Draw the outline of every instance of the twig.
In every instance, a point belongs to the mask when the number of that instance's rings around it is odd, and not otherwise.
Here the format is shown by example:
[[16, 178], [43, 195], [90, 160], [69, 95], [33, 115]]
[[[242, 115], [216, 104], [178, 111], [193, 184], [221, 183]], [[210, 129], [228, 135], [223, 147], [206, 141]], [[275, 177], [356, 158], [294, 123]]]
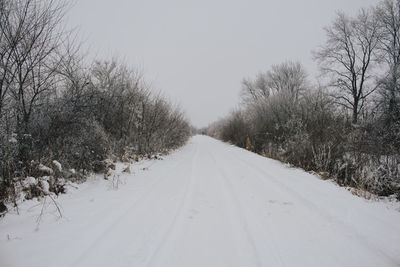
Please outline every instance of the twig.
[[59, 206], [53, 197], [49, 194], [48, 196], [50, 197], [57, 209], [60, 216], [61, 219], [63, 217]]
[[44, 201], [42, 207], [41, 212], [37, 219], [37, 222], [36, 231], [39, 230], [39, 226], [41, 221], [42, 216], [43, 216], [45, 204], [46, 204], [46, 199], [47, 199], [45, 196]]
[[60, 218], [64, 217], [62, 215], [62, 213], [60, 207], [53, 197], [52, 198], [51, 194], [46, 194], [42, 189], [41, 191], [45, 194], [44, 201], [42, 207], [41, 212], [37, 219], [37, 225], [36, 230], [39, 230], [39, 226], [41, 221], [41, 219], [44, 213], [46, 201], [47, 199], [47, 195], [50, 198], [57, 209]]

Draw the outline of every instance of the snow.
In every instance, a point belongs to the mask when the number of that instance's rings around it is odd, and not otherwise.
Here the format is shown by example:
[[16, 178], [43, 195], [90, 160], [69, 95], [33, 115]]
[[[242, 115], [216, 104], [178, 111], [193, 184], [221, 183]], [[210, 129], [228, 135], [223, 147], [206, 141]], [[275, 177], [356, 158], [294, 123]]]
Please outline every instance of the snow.
[[17, 134], [16, 133], [12, 133], [11, 137], [9, 138], [9, 142], [12, 143], [18, 143], [17, 136]]
[[111, 181], [104, 180], [101, 176], [93, 177], [77, 189], [55, 199], [63, 212], [63, 218], [58, 217], [54, 203], [48, 201], [39, 229], [35, 232], [37, 219], [42, 209], [43, 201], [32, 200], [21, 203], [19, 215], [9, 213], [0, 223], [0, 265], [5, 267], [18, 266], [164, 266], [335, 266], [400, 266], [400, 207], [398, 202], [371, 201], [352, 195], [348, 190], [300, 170], [288, 167], [280, 163], [204, 136], [194, 136], [186, 146], [159, 161], [143, 161], [131, 165], [132, 174], [122, 172], [127, 164], [118, 163], [115, 172], [123, 182], [116, 191], [110, 188]]
[[10, 143], [17, 143], [18, 142], [16, 138], [15, 137], [11, 137], [9, 140]]
[[45, 194], [49, 194], [50, 193], [49, 190], [49, 186], [50, 188], [48, 181], [46, 180], [41, 180], [40, 183], [42, 189]]
[[35, 185], [37, 184], [37, 180], [33, 177], [29, 176], [24, 179], [24, 185], [26, 186]]
[[59, 172], [62, 172], [62, 167], [61, 163], [56, 160], [53, 160], [52, 162], [55, 167], [56, 167]]
[[39, 164], [38, 168], [39, 170], [48, 174], [53, 174], [54, 171], [50, 168], [42, 164]]

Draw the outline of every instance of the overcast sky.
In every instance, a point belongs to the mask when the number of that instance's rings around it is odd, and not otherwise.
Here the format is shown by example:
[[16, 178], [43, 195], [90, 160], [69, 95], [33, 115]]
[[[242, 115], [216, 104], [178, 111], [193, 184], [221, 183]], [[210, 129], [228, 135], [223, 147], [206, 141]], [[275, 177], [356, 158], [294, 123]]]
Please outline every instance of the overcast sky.
[[90, 56], [95, 56], [100, 59], [109, 59], [114, 56], [124, 60], [129, 65], [143, 70], [147, 81], [157, 90], [161, 91], [171, 100], [181, 106], [190, 121], [197, 127], [203, 127], [225, 115], [239, 103], [239, 95], [242, 78], [255, 76], [258, 72], [268, 70], [272, 64], [277, 64], [289, 60], [299, 61], [305, 66], [312, 81], [317, 73], [317, 67], [312, 58], [311, 52], [324, 42], [325, 38], [323, 27], [330, 24], [337, 10], [342, 10], [349, 14], [355, 14], [359, 8], [375, 5], [378, 0], [244, 0], [85, 0], [76, 0], [75, 4], [68, 13], [68, 20], [71, 27], [78, 27], [80, 37], [90, 49]]

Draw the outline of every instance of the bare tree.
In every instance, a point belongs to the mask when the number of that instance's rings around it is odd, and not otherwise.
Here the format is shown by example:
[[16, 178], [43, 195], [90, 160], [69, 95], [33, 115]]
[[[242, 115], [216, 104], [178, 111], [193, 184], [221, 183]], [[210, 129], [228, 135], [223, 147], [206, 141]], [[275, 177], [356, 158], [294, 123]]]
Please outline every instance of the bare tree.
[[376, 9], [376, 13], [382, 35], [379, 44], [380, 54], [384, 60], [388, 69], [388, 71], [382, 80], [384, 107], [389, 120], [393, 121], [400, 118], [400, 87], [399, 83], [400, 77], [400, 0], [384, 0]]
[[58, 50], [66, 35], [60, 24], [63, 18], [65, 10], [65, 3], [53, 0], [48, 1], [26, 0], [21, 0], [9, 1], [2, 1], [1, 8], [5, 9], [1, 16], [1, 46], [2, 76], [0, 79], [1, 96], [0, 101], [3, 102], [6, 93], [12, 100], [15, 109], [17, 132], [20, 148], [20, 157], [22, 161], [26, 156], [26, 137], [29, 136], [29, 124], [32, 113], [35, 107], [45, 100], [43, 99], [48, 97], [48, 92], [53, 89], [57, 81], [57, 71], [60, 61]]
[[261, 99], [265, 99], [269, 97], [271, 93], [269, 88], [267, 79], [267, 75], [263, 73], [259, 73], [254, 80], [248, 79], [243, 79], [242, 84], [242, 89], [241, 96], [244, 103], [252, 103]]
[[285, 92], [295, 100], [297, 100], [302, 92], [306, 89], [307, 83], [307, 75], [305, 70], [302, 65], [298, 62], [289, 62], [291, 61], [280, 64], [272, 66], [272, 70], [268, 72], [269, 80], [269, 86], [273, 91], [280, 92]]
[[9, 22], [10, 24], [10, 15], [12, 7], [12, 1], [1, 1], [0, 4], [0, 71], [1, 69], [0, 76], [0, 119], [3, 114], [3, 104], [5, 99], [7, 95], [7, 92], [12, 83], [13, 79], [15, 76], [13, 65], [16, 63], [11, 60], [15, 46], [15, 41], [12, 41], [19, 38], [14, 33], [10, 31]]
[[362, 9], [356, 18], [351, 18], [340, 12], [337, 16], [332, 25], [326, 28], [327, 40], [324, 46], [314, 53], [315, 58], [319, 64], [323, 74], [330, 78], [330, 85], [338, 90], [337, 94], [333, 95], [339, 104], [352, 111], [352, 121], [354, 124], [358, 122], [360, 112], [364, 107], [366, 98], [376, 90], [376, 86], [371, 79], [371, 65], [374, 60], [374, 51], [376, 51], [380, 37], [379, 25], [377, 20], [373, 13], [369, 10]]
[[265, 73], [259, 73], [254, 80], [244, 79], [242, 83], [242, 98], [245, 103], [250, 103], [269, 98], [270, 96], [278, 93], [282, 94], [286, 94], [296, 101], [307, 86], [307, 73], [299, 62], [293, 62], [289, 61], [278, 65], [273, 65], [271, 69]]

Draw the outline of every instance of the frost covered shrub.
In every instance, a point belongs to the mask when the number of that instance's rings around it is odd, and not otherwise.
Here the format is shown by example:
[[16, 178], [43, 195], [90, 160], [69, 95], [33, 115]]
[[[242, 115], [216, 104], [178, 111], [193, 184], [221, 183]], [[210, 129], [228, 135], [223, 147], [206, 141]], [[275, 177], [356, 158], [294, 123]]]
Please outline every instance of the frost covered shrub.
[[20, 175], [24, 174], [24, 167], [19, 159], [19, 148], [15, 133], [11, 132], [5, 120], [0, 120], [0, 204], [4, 202], [9, 198], [11, 198], [13, 203], [15, 201], [16, 195], [14, 183], [16, 183], [15, 174]]
[[231, 143], [240, 147], [245, 148], [248, 135], [248, 126], [245, 120], [244, 114], [240, 111], [234, 111], [228, 118], [224, 123], [224, 125], [220, 134], [222, 140], [231, 142]]
[[107, 135], [101, 125], [95, 121], [88, 120], [79, 125], [75, 126], [69, 135], [58, 140], [58, 150], [54, 152], [55, 157], [61, 159], [74, 168], [87, 170], [89, 171], [94, 170], [94, 163], [102, 161], [108, 156], [109, 150], [109, 140]]
[[400, 175], [399, 171], [400, 162], [400, 158], [384, 156], [382, 158], [376, 159], [370, 157], [367, 165], [366, 163], [360, 171], [361, 182], [362, 186], [370, 191], [375, 193], [381, 195], [387, 196], [396, 193], [399, 197], [400, 181]]
[[376, 157], [370, 154], [361, 154], [356, 157], [350, 154], [346, 154], [338, 165], [335, 174], [335, 178], [338, 183], [342, 185], [355, 187], [363, 189], [381, 196], [388, 196], [394, 194], [396, 194], [399, 199], [400, 195], [400, 157], [386, 156]]
[[[101, 171], [109, 167], [104, 159], [133, 158], [140, 154], [151, 156], [183, 145], [191, 135], [189, 124], [181, 111], [163, 98], [152, 93], [144, 81], [142, 74], [116, 60], [106, 61], [96, 61], [88, 67], [80, 55], [79, 47], [70, 38], [71, 34], [62, 24], [66, 7], [63, 2], [51, 1], [6, 0], [1, 2], [0, 30], [3, 34], [0, 47], [2, 57], [7, 58], [7, 64], [1, 64], [0, 69], [5, 82], [0, 84], [0, 203], [17, 197], [17, 189], [25, 178], [30, 177], [40, 179], [45, 176], [37, 170], [38, 163], [51, 166], [55, 172], [48, 175], [46, 191], [58, 193], [63, 191], [63, 180], [83, 180], [86, 173], [93, 171]], [[38, 184], [46, 185], [44, 181], [25, 188], [31, 197], [39, 194], [34, 189]], [[55, 159], [65, 167], [62, 171], [56, 166], [52, 166]], [[67, 171], [74, 168], [78, 171]]]
[[43, 190], [41, 187], [41, 183], [34, 178], [35, 177], [27, 177], [22, 183], [22, 191], [24, 192], [25, 198], [26, 199], [31, 199], [36, 197], [43, 196]]
[[[42, 106], [35, 115], [34, 119], [35, 123], [31, 129], [34, 139], [34, 154], [36, 159], [48, 166], [52, 166], [55, 158], [67, 168], [81, 169], [87, 171], [93, 170], [93, 163], [96, 161], [101, 161], [109, 155], [109, 140], [108, 135], [100, 124], [92, 117], [92, 111], [88, 108], [79, 108], [74, 105], [79, 105], [83, 104], [79, 102], [72, 103], [70, 99], [66, 98], [60, 98], [53, 102]], [[61, 173], [60, 176], [66, 176]]]
[[164, 125], [163, 129], [159, 129], [162, 131], [161, 139], [164, 146], [166, 150], [175, 149], [185, 144], [185, 143], [191, 135], [191, 128], [189, 124], [186, 120], [183, 113], [178, 108], [174, 108], [169, 114], [166, 122]]
[[309, 171], [315, 171], [325, 178], [330, 178], [336, 180], [338, 184], [362, 189], [376, 194], [385, 196], [395, 194], [400, 198], [400, 157], [396, 138], [390, 139], [396, 132], [391, 125], [390, 135], [384, 132], [390, 127], [382, 123], [381, 118], [366, 120], [356, 125], [352, 124], [344, 113], [339, 112], [331, 98], [319, 90], [305, 92], [296, 100], [285, 94], [275, 93], [260, 101], [255, 101], [245, 106], [240, 112], [236, 112], [213, 125], [209, 130], [216, 137], [244, 148], [249, 148], [253, 151], [291, 164]]

